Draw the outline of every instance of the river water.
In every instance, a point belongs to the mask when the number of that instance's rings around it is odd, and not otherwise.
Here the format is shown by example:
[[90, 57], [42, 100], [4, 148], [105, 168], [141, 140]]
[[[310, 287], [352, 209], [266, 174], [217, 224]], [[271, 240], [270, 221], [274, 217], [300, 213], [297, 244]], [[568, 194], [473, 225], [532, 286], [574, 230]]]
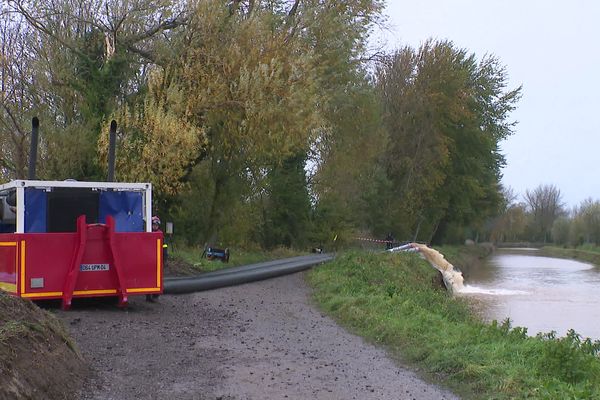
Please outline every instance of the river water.
[[510, 317], [512, 327], [527, 327], [530, 335], [555, 331], [560, 336], [564, 336], [569, 329], [573, 329], [582, 336], [600, 340], [600, 269], [586, 263], [562, 259], [538, 256], [534, 249], [499, 250], [481, 266], [464, 272], [466, 284], [460, 294], [473, 299], [484, 319], [502, 321]]

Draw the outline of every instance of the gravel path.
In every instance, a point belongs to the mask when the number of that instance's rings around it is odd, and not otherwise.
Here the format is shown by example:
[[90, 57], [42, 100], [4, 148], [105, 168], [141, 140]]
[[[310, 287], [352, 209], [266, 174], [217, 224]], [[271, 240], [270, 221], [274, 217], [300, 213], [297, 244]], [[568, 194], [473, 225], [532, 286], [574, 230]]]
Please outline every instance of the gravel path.
[[338, 327], [333, 321], [316, 310], [310, 303], [310, 292], [301, 273], [260, 282], [187, 295], [161, 297], [158, 303], [147, 303], [140, 297], [131, 298], [128, 311], [119, 310], [113, 305], [76, 307], [68, 312], [58, 312], [97, 373], [81, 397], [88, 400], [107, 399], [121, 400], [146, 399], [234, 399], [238, 400], [255, 399], [458, 399], [453, 394], [423, 381], [413, 373], [393, 364], [383, 351]]

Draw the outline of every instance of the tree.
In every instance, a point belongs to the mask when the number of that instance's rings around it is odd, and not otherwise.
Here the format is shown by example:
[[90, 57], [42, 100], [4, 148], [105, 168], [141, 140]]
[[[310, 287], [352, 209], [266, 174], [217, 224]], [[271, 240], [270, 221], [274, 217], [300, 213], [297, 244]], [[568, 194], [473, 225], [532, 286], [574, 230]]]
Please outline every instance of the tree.
[[[304, 159], [312, 144], [322, 139], [331, 129], [330, 109], [334, 93], [341, 97], [346, 86], [352, 59], [357, 54], [345, 54], [354, 51], [365, 28], [361, 23], [369, 16], [370, 2], [298, 2], [266, 2], [232, 2], [229, 8], [219, 1], [197, 2], [189, 13], [186, 28], [174, 43], [177, 55], [168, 65], [157, 71], [160, 77], [149, 89], [147, 96], [161, 103], [163, 111], [177, 115], [172, 120], [186, 121], [202, 135], [201, 148], [195, 154], [185, 153], [180, 159], [188, 166], [177, 172], [179, 181], [188, 183], [191, 176], [202, 177], [207, 189], [202, 214], [206, 217], [202, 237], [207, 241], [231, 222], [227, 210], [247, 208], [246, 216], [251, 219], [256, 217], [257, 204], [273, 206], [268, 215], [278, 215], [280, 202], [272, 196], [270, 179], [288, 159]], [[339, 51], [343, 41], [344, 61], [325, 53], [321, 46]], [[353, 29], [360, 29], [359, 33], [350, 33]], [[195, 196], [183, 188], [186, 195]]]
[[165, 130], [159, 124], [147, 125], [146, 120], [161, 121], [168, 118], [172, 125], [168, 133], [176, 147], [167, 150], [177, 163], [166, 162], [170, 176], [157, 186], [157, 195], [165, 197], [184, 192], [192, 174], [205, 180], [207, 201], [202, 212], [206, 217], [203, 238], [208, 241], [225, 222], [223, 208], [232, 207], [260, 188], [250, 188], [242, 180], [265, 175], [278, 163], [306, 148], [321, 120], [317, 105], [320, 100], [310, 50], [303, 39], [288, 36], [285, 26], [279, 26], [274, 15], [261, 8], [255, 8], [250, 16], [244, 13], [233, 12], [219, 1], [198, 2], [190, 12], [185, 29], [175, 40], [176, 55], [167, 66], [155, 70], [143, 105], [138, 108], [123, 107], [114, 115], [133, 123], [129, 125], [142, 134], [129, 130], [121, 136], [122, 145], [129, 149], [119, 160], [124, 170], [135, 171], [139, 179], [159, 180], [160, 172], [146, 166], [162, 163], [163, 153], [155, 150]]
[[326, 2], [312, 0], [298, 3], [299, 7], [292, 21], [294, 34], [299, 35], [308, 43], [314, 55], [312, 67], [317, 73], [318, 86], [322, 95], [319, 107], [323, 122], [310, 146], [308, 156], [310, 168], [309, 184], [315, 210], [313, 216], [314, 230], [313, 243], [327, 243], [334, 237], [349, 237], [357, 229], [369, 230], [373, 227], [365, 210], [371, 207], [368, 194], [376, 191], [372, 187], [377, 181], [374, 177], [377, 173], [376, 157], [384, 146], [385, 139], [380, 122], [380, 107], [366, 65], [375, 55], [366, 52], [368, 34], [374, 26], [381, 23], [383, 2], [378, 0], [364, 1], [332, 1]]
[[262, 209], [262, 221], [259, 232], [262, 239], [263, 248], [272, 248], [278, 245], [289, 247], [296, 246], [300, 248], [307, 244], [307, 236], [309, 229], [311, 207], [304, 168], [306, 160], [304, 154], [288, 158], [279, 166], [270, 171], [268, 178], [268, 188], [263, 198], [264, 202]]
[[555, 244], [563, 245], [567, 245], [569, 242], [571, 237], [572, 221], [565, 216], [561, 216], [556, 219], [553, 223], [551, 230], [552, 237]]
[[5, 13], [0, 21], [0, 163], [0, 179], [4, 181], [16, 178], [24, 178], [26, 174], [31, 119], [37, 100], [37, 93], [35, 89], [34, 80], [35, 73], [32, 68], [33, 62], [32, 55], [28, 50], [29, 36], [19, 17], [9, 18]]
[[503, 187], [502, 193], [503, 199], [501, 212], [494, 221], [490, 234], [490, 240], [494, 242], [515, 242], [523, 239], [528, 220], [527, 221], [526, 205], [517, 201], [518, 196], [511, 187]]
[[376, 210], [388, 209], [380, 205], [385, 202], [380, 185], [385, 185], [385, 178], [378, 164], [379, 156], [386, 146], [385, 133], [381, 126], [380, 106], [372, 84], [367, 81], [360, 82], [357, 78], [355, 85], [347, 85], [344, 94], [336, 98], [335, 112], [329, 115], [330, 127], [326, 135], [322, 135], [312, 148], [312, 164], [316, 168], [311, 176], [311, 186], [316, 207], [315, 218], [321, 232], [315, 241], [325, 243], [334, 235], [349, 236], [354, 230], [371, 231], [376, 235], [389, 231], [390, 226], [385, 222], [388, 218], [385, 214], [375, 215]]
[[511, 134], [514, 123], [506, 121], [520, 96], [520, 89], [506, 90], [507, 75], [505, 69], [494, 56], [485, 56], [479, 63], [474, 56], [446, 41], [428, 41], [416, 51], [407, 46], [388, 57], [377, 69], [377, 83], [384, 109], [384, 124], [389, 134], [389, 144], [383, 157], [385, 172], [392, 182], [396, 202], [404, 229], [414, 233], [414, 239], [442, 241], [449, 227], [478, 227], [490, 216], [496, 213], [501, 203], [499, 179], [504, 160], [499, 148], [499, 142]]
[[[204, 143], [204, 133], [202, 129], [190, 123], [172, 110], [168, 111], [162, 103], [148, 96], [143, 104], [131, 107], [125, 105], [113, 116], [120, 122], [118, 139], [120, 145], [116, 160], [117, 175], [120, 180], [150, 182], [156, 187], [156, 191], [159, 197], [178, 193], [183, 186], [181, 178], [186, 172], [189, 164], [189, 160], [195, 158]], [[107, 158], [108, 140], [108, 134], [103, 134], [99, 139], [100, 154], [104, 162]], [[109, 132], [108, 123], [102, 131]]]
[[160, 44], [168, 40], [169, 32], [183, 24], [182, 10], [177, 1], [165, 0], [58, 0], [50, 3], [40, 0], [9, 0], [3, 6], [4, 13], [18, 19], [28, 34], [26, 44], [35, 85], [31, 93], [39, 93], [34, 108], [40, 116], [43, 136], [41, 154], [41, 174], [52, 178], [101, 179], [106, 168], [98, 165], [96, 155], [97, 143], [103, 120], [109, 116], [117, 106], [139, 91], [145, 83], [148, 67], [169, 57], [164, 52], [168, 47]]
[[545, 243], [551, 240], [551, 231], [554, 221], [559, 217], [565, 213], [564, 204], [562, 201], [562, 196], [559, 189], [553, 185], [540, 185], [531, 191], [527, 189], [524, 198], [529, 211], [532, 215], [532, 224], [534, 240], [540, 240]]
[[574, 221], [577, 228], [576, 235], [584, 241], [582, 242], [593, 244], [597, 246], [600, 244], [600, 201], [595, 201], [590, 198], [583, 201], [575, 211], [574, 216]]

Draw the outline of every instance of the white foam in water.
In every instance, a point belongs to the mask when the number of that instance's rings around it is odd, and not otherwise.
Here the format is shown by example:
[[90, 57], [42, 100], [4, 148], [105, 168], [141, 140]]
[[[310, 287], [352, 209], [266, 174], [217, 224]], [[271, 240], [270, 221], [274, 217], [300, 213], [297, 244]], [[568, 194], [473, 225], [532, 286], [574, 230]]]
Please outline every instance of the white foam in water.
[[419, 251], [428, 262], [441, 273], [447, 288], [455, 292], [460, 292], [463, 288], [463, 283], [464, 279], [461, 272], [454, 269], [454, 266], [446, 260], [442, 254], [435, 250], [430, 248], [425, 245], [416, 243], [411, 243], [411, 246], [419, 249]]
[[476, 286], [466, 285], [459, 291], [462, 294], [478, 294], [497, 295], [501, 296], [506, 295], [517, 295], [528, 294], [528, 292], [519, 290], [502, 289], [498, 288], [493, 288], [487, 289]]
[[401, 251], [411, 251], [418, 250], [421, 255], [435, 268], [441, 273], [445, 284], [448, 289], [455, 293], [466, 294], [478, 294], [497, 295], [501, 296], [506, 295], [514, 295], [529, 294], [525, 291], [496, 288], [482, 288], [477, 286], [465, 285], [463, 276], [461, 270], [455, 270], [453, 265], [447, 261], [441, 253], [425, 245], [417, 243], [411, 243], [396, 250]]

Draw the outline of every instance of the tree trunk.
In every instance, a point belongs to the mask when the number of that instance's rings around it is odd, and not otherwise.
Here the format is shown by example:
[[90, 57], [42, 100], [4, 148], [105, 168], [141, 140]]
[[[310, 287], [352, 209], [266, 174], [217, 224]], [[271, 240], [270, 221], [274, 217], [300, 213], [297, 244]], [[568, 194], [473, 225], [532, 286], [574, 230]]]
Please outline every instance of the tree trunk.
[[216, 223], [218, 219], [218, 214], [220, 214], [220, 211], [217, 206], [219, 197], [221, 193], [221, 186], [225, 179], [219, 176], [215, 180], [215, 186], [213, 194], [209, 213], [208, 224], [207, 228], [205, 232], [205, 238], [210, 244], [215, 241], [217, 237], [215, 232], [216, 228]]

